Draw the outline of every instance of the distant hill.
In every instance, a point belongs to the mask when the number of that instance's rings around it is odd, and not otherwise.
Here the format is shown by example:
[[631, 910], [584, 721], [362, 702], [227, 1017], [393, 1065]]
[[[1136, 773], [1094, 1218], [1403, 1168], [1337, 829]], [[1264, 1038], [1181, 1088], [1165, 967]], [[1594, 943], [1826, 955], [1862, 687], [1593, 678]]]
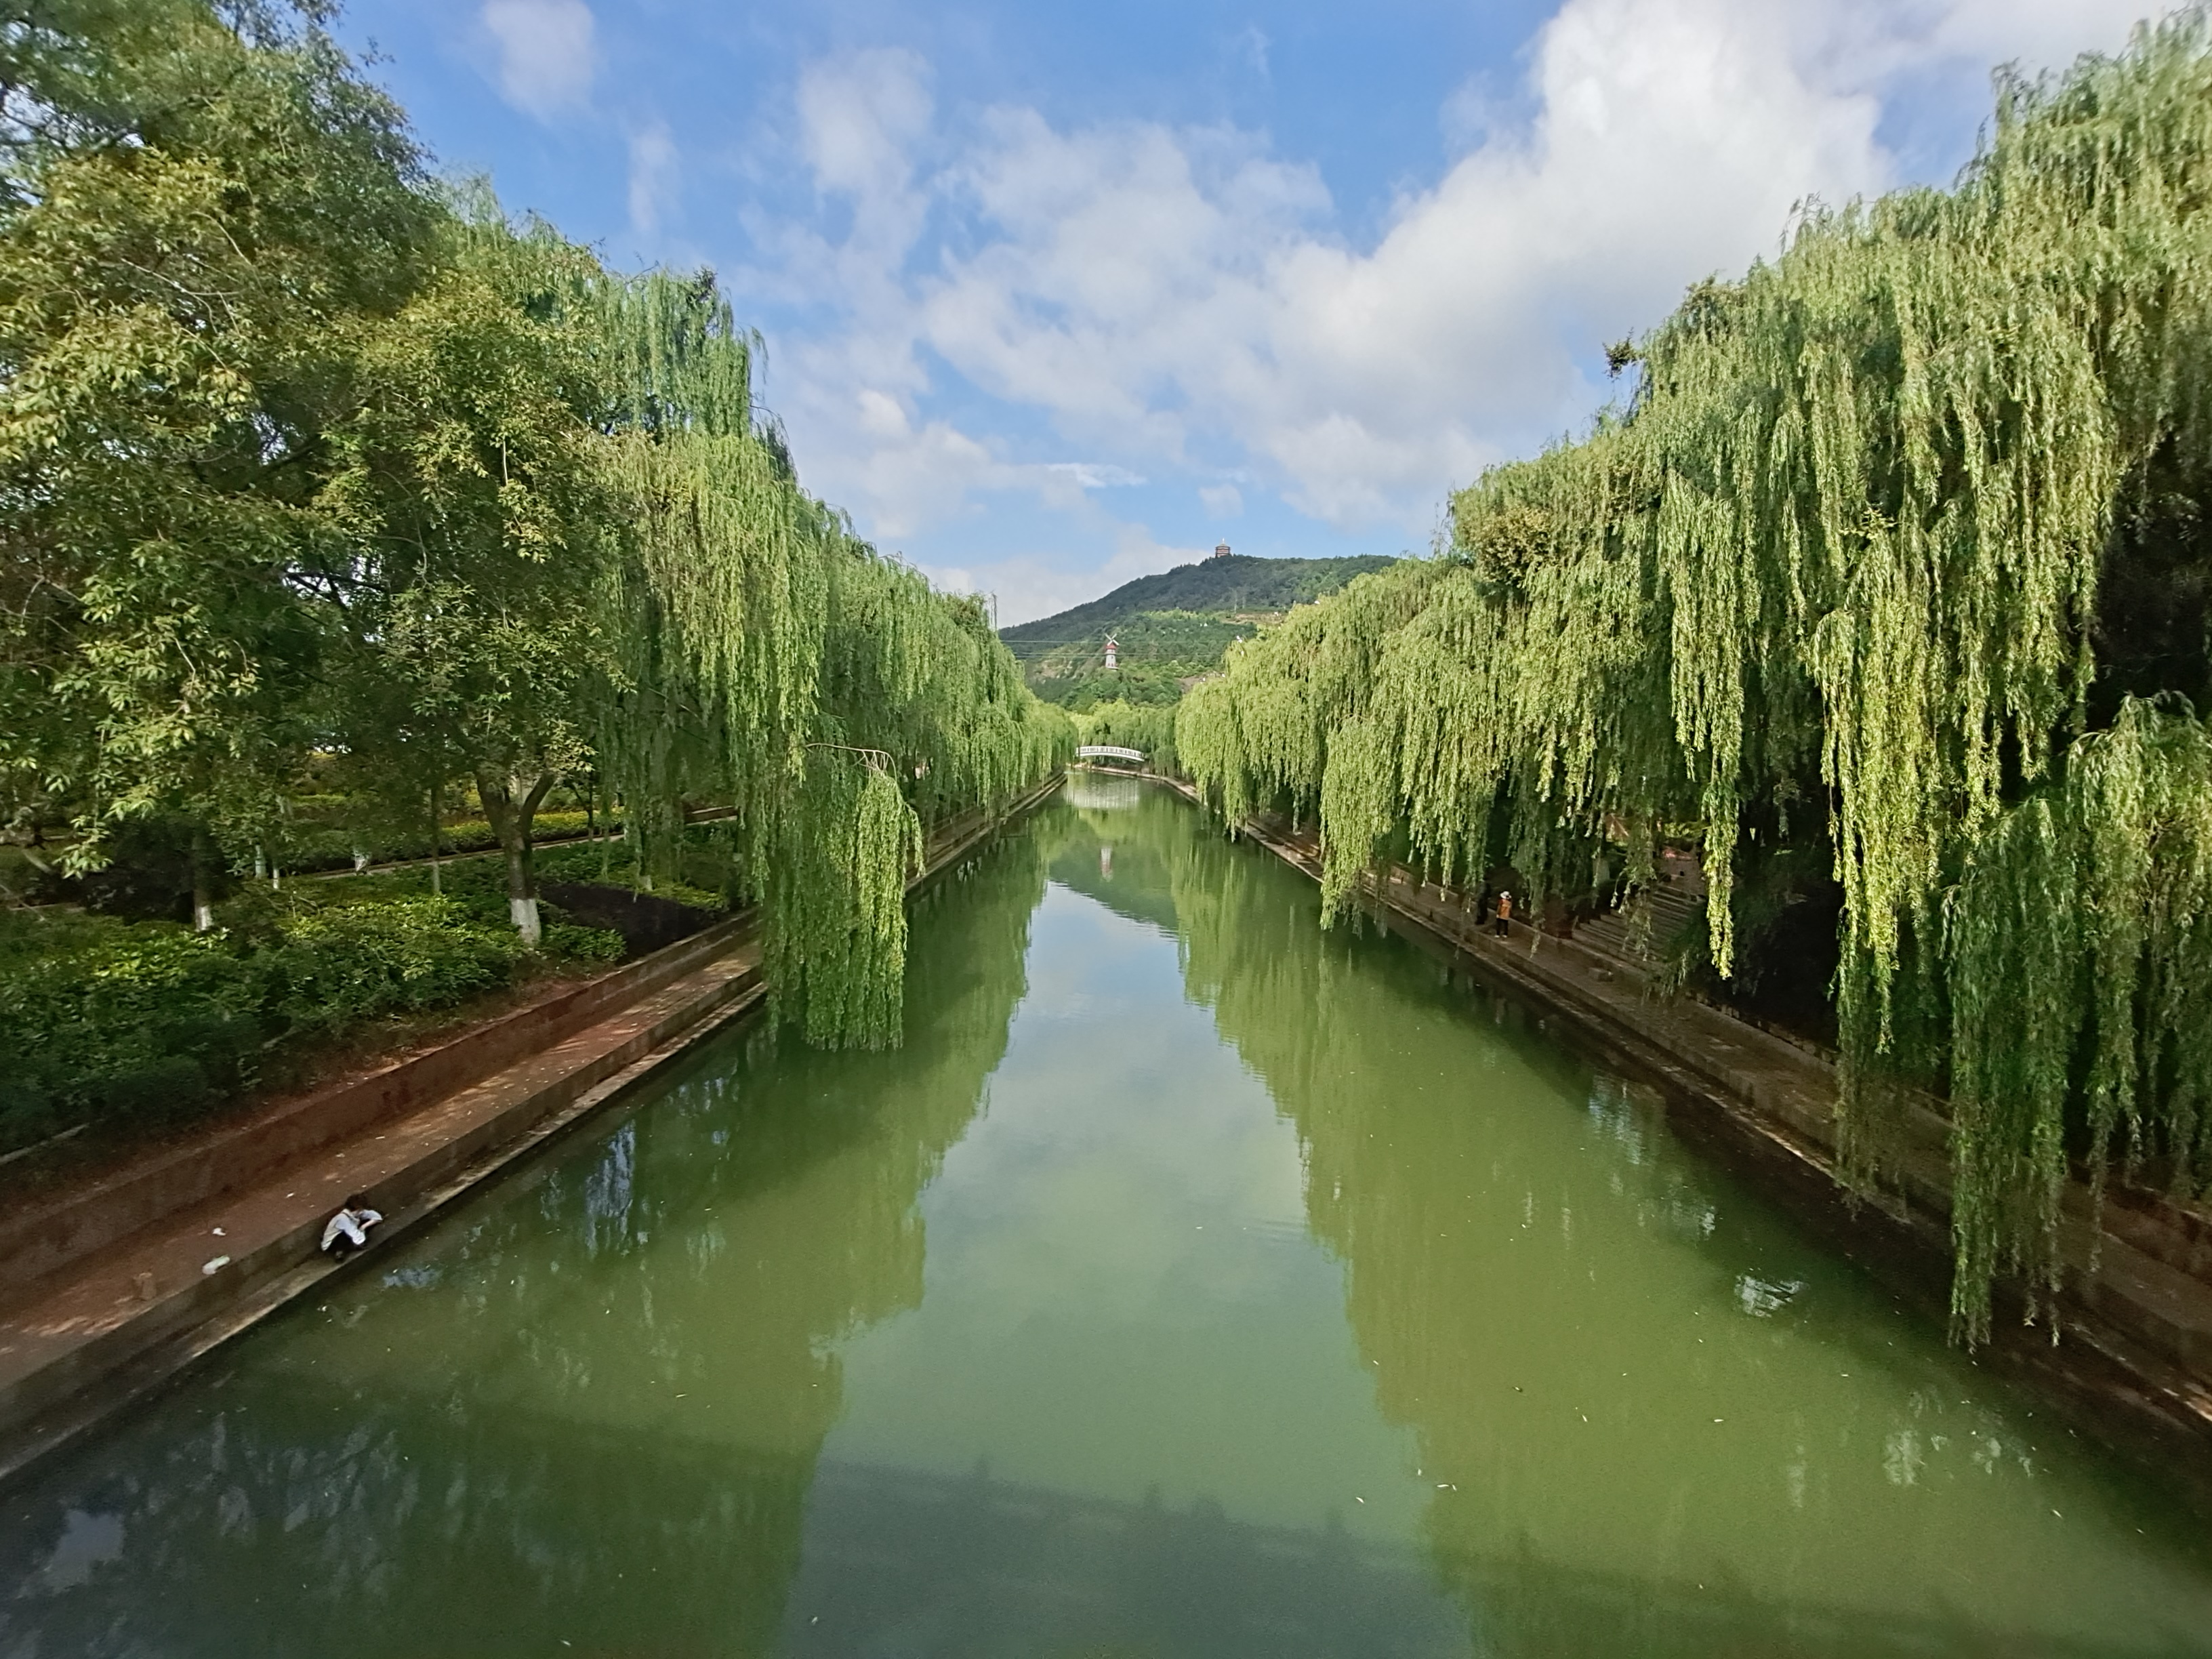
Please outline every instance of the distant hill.
[[[1261, 623], [1277, 620], [1292, 606], [1334, 592], [1358, 575], [1397, 562], [1386, 556], [1362, 556], [1322, 559], [1269, 559], [1231, 555], [1136, 579], [1101, 598], [1048, 617], [1000, 630], [1040, 696], [1079, 708], [1118, 696], [1139, 702], [1170, 702], [1180, 696], [1182, 681], [1217, 667], [1228, 644]], [[1104, 643], [1109, 633], [1116, 638], [1119, 669], [1109, 677], [1103, 668]]]

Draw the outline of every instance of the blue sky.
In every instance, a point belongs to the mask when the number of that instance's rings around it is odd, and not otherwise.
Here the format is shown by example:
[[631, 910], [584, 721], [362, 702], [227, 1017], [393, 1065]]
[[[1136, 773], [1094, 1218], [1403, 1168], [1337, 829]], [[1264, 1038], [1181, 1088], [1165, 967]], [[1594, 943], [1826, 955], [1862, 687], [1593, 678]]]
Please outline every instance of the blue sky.
[[619, 266], [713, 264], [744, 319], [767, 339], [762, 401], [786, 422], [806, 486], [850, 512], [861, 532], [949, 585], [994, 593], [1002, 623], [1043, 615], [1228, 540], [1242, 553], [1303, 556], [1425, 549], [1451, 489], [1584, 422], [1606, 398], [1602, 343], [1656, 323], [1689, 283], [1773, 251], [1796, 204], [1948, 179], [1970, 154], [1996, 63], [2039, 68], [2122, 45], [2142, 0], [1373, 0], [1360, 7], [1183, 0], [1109, 6], [675, 3], [675, 0], [355, 0], [341, 27], [403, 101], [442, 168], [489, 175], [511, 209], [538, 210]]

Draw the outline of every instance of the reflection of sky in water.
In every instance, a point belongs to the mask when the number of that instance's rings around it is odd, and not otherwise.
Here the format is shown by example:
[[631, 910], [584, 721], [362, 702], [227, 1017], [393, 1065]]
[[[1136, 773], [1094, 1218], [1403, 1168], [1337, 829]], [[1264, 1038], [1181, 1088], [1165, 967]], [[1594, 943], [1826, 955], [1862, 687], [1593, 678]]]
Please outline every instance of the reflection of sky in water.
[[0, 1659], [275, 1653], [750, 1655], [1155, 1653], [1233, 1659], [1395, 1652], [1699, 1659], [1709, 1654], [2119, 1654], [2212, 1651], [2212, 1577], [2197, 1532], [1675, 1140], [1653, 1095], [1593, 1072], [1398, 941], [1319, 933], [1311, 885], [1153, 792], [1121, 805], [1054, 810], [918, 907], [903, 1049], [826, 1055], [751, 1036], [708, 1046], [659, 1094], [266, 1328], [0, 1505]]
[[89, 1513], [74, 1508], [66, 1513], [61, 1534], [38, 1571], [39, 1588], [52, 1593], [76, 1588], [90, 1579], [95, 1568], [122, 1555], [125, 1534], [125, 1521], [118, 1515]]
[[863, 1335], [843, 1351], [848, 1411], [824, 1448], [827, 1458], [963, 1469], [988, 1458], [995, 1477], [1129, 1500], [1156, 1486], [1172, 1503], [1211, 1498], [1237, 1519], [1317, 1526], [1334, 1510], [1350, 1527], [1412, 1538], [1420, 1497], [1410, 1437], [1375, 1417], [1372, 1385], [1342, 1323], [1343, 1272], [1305, 1232], [1297, 1146], [1261, 1088], [1218, 1037], [1207, 1011], [1185, 1004], [1173, 943], [1055, 885], [1032, 923], [1031, 984], [981, 1117], [952, 1153], [923, 1203], [928, 1246], [924, 1306]]
[[1068, 803], [1079, 810], [1089, 811], [1116, 811], [1133, 810], [1142, 803], [1146, 786], [1132, 778], [1115, 778], [1094, 774], [1073, 773], [1069, 777], [1064, 795]]

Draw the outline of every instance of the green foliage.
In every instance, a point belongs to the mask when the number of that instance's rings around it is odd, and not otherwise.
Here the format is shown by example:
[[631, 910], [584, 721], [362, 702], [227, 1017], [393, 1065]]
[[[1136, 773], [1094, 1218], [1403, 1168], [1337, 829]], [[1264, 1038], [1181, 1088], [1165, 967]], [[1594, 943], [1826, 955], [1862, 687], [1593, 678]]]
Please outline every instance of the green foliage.
[[[447, 1008], [510, 981], [527, 954], [512, 929], [453, 898], [403, 897], [373, 902], [269, 904], [258, 892], [242, 908], [227, 911], [227, 927], [199, 934], [176, 925], [88, 918], [11, 917], [0, 934], [0, 1146], [24, 1144], [82, 1121], [113, 1127], [175, 1121], [255, 1080], [271, 1051], [301, 1050], [383, 1015]], [[577, 928], [572, 945], [595, 959], [607, 959], [609, 935]]]
[[1176, 711], [1173, 706], [1118, 702], [1102, 702], [1088, 712], [1073, 716], [1079, 744], [1133, 748], [1146, 755], [1147, 770], [1171, 775], [1179, 774], [1180, 762], [1176, 745]]
[[[732, 901], [724, 886], [728, 860], [713, 832], [721, 826], [701, 825], [689, 830], [673, 860], [676, 874], [655, 874], [638, 865], [628, 843], [618, 839], [558, 844], [537, 849], [532, 861], [541, 879], [629, 888], [708, 911], [725, 911]], [[498, 861], [484, 858], [465, 858], [447, 863], [440, 873], [442, 893], [462, 902], [474, 915], [489, 921], [505, 915], [505, 872]], [[336, 878], [327, 888], [339, 902], [357, 892], [381, 897], [430, 894], [430, 873], [423, 865]], [[576, 953], [553, 945], [557, 921], [547, 924], [548, 951], [555, 955]]]
[[[882, 1042], [895, 1033], [903, 921], [894, 905], [921, 824], [1003, 801], [1066, 758], [1073, 728], [1032, 698], [975, 601], [938, 594], [799, 488], [782, 433], [757, 420], [749, 383], [754, 352], [707, 276], [618, 277], [544, 223], [510, 222], [484, 188], [431, 189], [395, 110], [323, 33], [320, 5], [64, 0], [8, 19], [0, 46], [0, 832], [39, 870], [49, 845], [80, 871], [109, 864], [131, 823], [179, 827], [161, 860], [161, 911], [182, 890], [204, 921], [229, 871], [416, 847], [471, 783], [500, 851], [507, 914], [527, 943], [539, 930], [533, 846], [542, 807], [565, 783], [623, 812], [644, 884], [685, 873], [687, 805], [731, 802], [715, 893], [763, 902], [772, 938], [837, 942], [818, 963], [777, 948], [783, 1007], [817, 1039]], [[304, 785], [349, 798], [342, 823], [311, 825], [291, 811]], [[371, 980], [384, 973], [366, 939], [348, 947]], [[866, 750], [864, 777], [821, 758]], [[808, 837], [845, 837], [833, 857]]]
[[[690, 362], [687, 376], [666, 375], [649, 408], [614, 441], [616, 477], [629, 504], [629, 547], [604, 609], [622, 619], [621, 654], [598, 744], [636, 830], [647, 868], [667, 858], [685, 796], [728, 799], [738, 809], [732, 830], [746, 884], [765, 909], [769, 974], [781, 1008], [817, 1042], [878, 1045], [896, 1039], [905, 923], [900, 894], [924, 824], [1007, 799], [1066, 760], [1073, 728], [1030, 695], [975, 600], [935, 593], [918, 572], [883, 557], [798, 487], [774, 434], [732, 427], [749, 349], [710, 284], [655, 274], [610, 291], [605, 325], [619, 359]], [[686, 405], [685, 385], [717, 387], [709, 404]]]
[[1961, 1259], [1954, 1316], [1975, 1336], [1987, 1330], [1989, 1279], [2002, 1267], [2024, 1272], [2047, 1289], [2057, 1285], [2049, 1247], [2068, 1170], [2068, 1105], [2082, 1056], [2091, 1164], [2101, 1182], [2110, 1143], [2124, 1129], [2129, 1167], [2155, 1158], [2175, 1185], [2197, 1191], [2212, 1175], [2212, 1134], [2205, 1094], [2212, 1078], [2212, 734], [2184, 703], [2164, 707], [2128, 700], [2110, 729], [2084, 736], [2073, 746], [2061, 781], [2009, 807], [1973, 848], [1947, 904], [1948, 985], [1953, 1009], [1950, 1089], [1960, 1172], [1953, 1223]]
[[9, 128], [0, 156], [0, 785], [9, 818], [33, 813], [75, 818], [78, 864], [98, 863], [105, 828], [120, 819], [181, 805], [211, 822], [256, 816], [307, 739], [303, 702], [325, 644], [315, 608], [289, 575], [321, 531], [303, 488], [321, 428], [345, 401], [341, 363], [359, 320], [387, 313], [416, 282], [434, 218], [396, 110], [352, 72], [317, 26], [257, 7], [240, 9], [244, 33], [194, 0], [67, 0], [14, 20], [7, 31]]
[[895, 1045], [900, 1035], [907, 930], [904, 900], [907, 878], [919, 868], [923, 846], [918, 823], [886, 769], [842, 753], [817, 750], [808, 757], [808, 779], [797, 811], [789, 816], [770, 878], [765, 959], [777, 997], [788, 1004], [808, 1041], [824, 1047], [880, 1048]]
[[[357, 855], [365, 855], [374, 863], [428, 859], [434, 851], [449, 857], [494, 851], [501, 847], [497, 830], [488, 819], [478, 817], [447, 823], [437, 831], [434, 850], [428, 825], [410, 830], [380, 829], [368, 830], [296, 823], [265, 850], [285, 873], [339, 871], [353, 866]], [[583, 811], [538, 811], [533, 821], [533, 836], [541, 841], [577, 836], [592, 827], [592, 818]], [[542, 853], [535, 860], [542, 873], [546, 863]], [[599, 829], [611, 827], [603, 815], [596, 820]], [[618, 814], [612, 827], [620, 827]]]
[[1109, 674], [1102, 668], [1076, 671], [1066, 677], [1033, 669], [1032, 691], [1040, 699], [1078, 716], [1093, 712], [1101, 705], [1115, 702], [1170, 707], [1184, 696], [1185, 682], [1198, 678], [1205, 665], [1178, 662], [1121, 665]]
[[527, 939], [538, 926], [530, 846], [536, 810], [562, 776], [581, 770], [589, 752], [584, 706], [614, 658], [610, 622], [600, 606], [619, 544], [599, 427], [613, 396], [602, 365], [598, 261], [541, 225], [512, 227], [489, 201], [463, 201], [446, 227], [436, 270], [398, 314], [367, 332], [351, 362], [356, 409], [335, 430], [318, 505], [337, 529], [347, 568], [322, 573], [349, 648], [337, 689], [343, 740], [356, 767], [411, 803], [456, 770], [469, 775], [506, 854], [512, 914]]
[[[1711, 964], [1725, 977], [1737, 958], [1735, 875], [1742, 842], [1827, 848], [1844, 898], [1834, 992], [1845, 1072], [1841, 1143], [1862, 1176], [1878, 1176], [1904, 1090], [1950, 1081], [1961, 1330], [1981, 1333], [1990, 1273], [2010, 1262], [2048, 1280], [2070, 1125], [2098, 1169], [2116, 1124], [2160, 1151], [2184, 1188], [2204, 1178], [2197, 1122], [2212, 1057], [2152, 1018], [2196, 1019], [2203, 944], [2193, 933], [2203, 730], [2192, 714], [2124, 700], [2167, 690], [2203, 696], [2202, 605], [2207, 560], [2192, 532], [2209, 489], [2203, 350], [2212, 330], [2204, 203], [2212, 186], [2212, 66], [2204, 15], [2192, 11], [2050, 82], [2001, 78], [1996, 121], [1957, 187], [1807, 214], [1778, 260], [1693, 289], [1674, 316], [1614, 358], [1639, 370], [1632, 400], [1579, 442], [1492, 472], [1455, 499], [1450, 552], [1362, 580], [1230, 652], [1226, 678], [1194, 690], [1177, 724], [1182, 759], [1230, 815], [1271, 806], [1322, 819], [1333, 908], [1375, 859], [1400, 855], [1447, 878], [1505, 858], [1549, 891], [1603, 838], [1626, 836], [1632, 879], [1646, 877], [1656, 825], [1702, 824]], [[2102, 582], [2158, 599], [2159, 635], [2100, 605]], [[2101, 685], [2095, 644], [2115, 644], [2126, 678]], [[2072, 1065], [2086, 1018], [2095, 1057], [2085, 1086]]]
[[1138, 612], [1115, 624], [1113, 630], [1118, 647], [1116, 666], [1109, 672], [1104, 665], [1103, 629], [1094, 637], [1052, 647], [1028, 660], [1024, 672], [1036, 695], [1076, 712], [1085, 712], [1106, 702], [1171, 704], [1183, 695], [1184, 683], [1217, 668], [1227, 647], [1255, 632], [1255, 622], [1191, 612]]
[[1139, 616], [1231, 617], [1241, 613], [1276, 614], [1334, 591], [1356, 576], [1395, 562], [1382, 555], [1322, 559], [1267, 559], [1234, 556], [1227, 558], [1209, 559], [1128, 582], [1100, 599], [1040, 620], [1002, 629], [1000, 635], [1024, 662], [1076, 641], [1102, 643], [1106, 635]]

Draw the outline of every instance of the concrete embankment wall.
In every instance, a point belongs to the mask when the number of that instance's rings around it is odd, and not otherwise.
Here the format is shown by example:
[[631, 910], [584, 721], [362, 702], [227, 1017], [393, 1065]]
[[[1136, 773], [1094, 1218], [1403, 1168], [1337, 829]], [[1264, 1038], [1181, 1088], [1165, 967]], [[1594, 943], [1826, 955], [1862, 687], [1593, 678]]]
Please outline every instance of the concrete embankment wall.
[[[1620, 959], [1515, 924], [1504, 940], [1478, 927], [1471, 894], [1425, 883], [1401, 868], [1370, 886], [1370, 896], [1395, 930], [1455, 959], [1589, 1052], [1659, 1089], [1675, 1127], [1717, 1160], [1775, 1195], [1828, 1246], [1863, 1263], [1896, 1293], [1940, 1322], [1948, 1316], [1950, 1264], [1948, 1128], [1934, 1101], [1910, 1108], [1890, 1187], [1869, 1197], [1844, 1182], [1834, 1141], [1838, 1084], [1832, 1057], [1686, 997], [1657, 998]], [[2000, 1285], [1996, 1329], [1976, 1361], [2019, 1374], [2065, 1406], [2077, 1427], [2181, 1476], [2193, 1494], [2212, 1507], [2212, 1210], [2114, 1182], [2100, 1210], [2080, 1181], [2066, 1193], [2060, 1239], [2064, 1286], [2030, 1327], [2022, 1286]], [[1322, 867], [1316, 838], [1281, 823], [1251, 820], [1237, 832], [1318, 881]], [[1201, 806], [1185, 781], [1147, 775]]]

